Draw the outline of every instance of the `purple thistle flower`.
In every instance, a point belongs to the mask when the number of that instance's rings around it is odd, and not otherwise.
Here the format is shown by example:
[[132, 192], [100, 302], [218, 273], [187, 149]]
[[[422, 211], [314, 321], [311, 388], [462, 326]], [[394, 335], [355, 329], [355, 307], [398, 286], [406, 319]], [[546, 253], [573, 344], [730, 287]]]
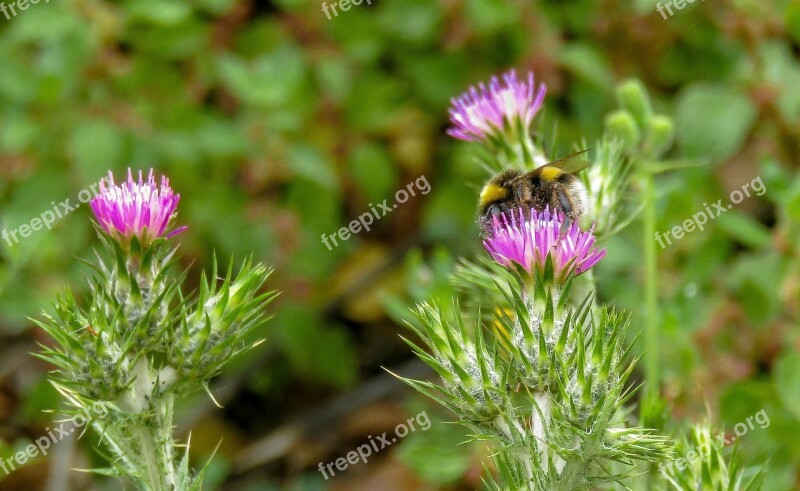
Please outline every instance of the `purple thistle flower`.
[[517, 119], [521, 121], [526, 132], [535, 116], [542, 107], [546, 91], [546, 85], [541, 83], [536, 91], [533, 72], [528, 73], [527, 81], [518, 79], [513, 69], [502, 75], [503, 84], [496, 75], [491, 78], [488, 87], [482, 83], [471, 87], [459, 97], [451, 99], [450, 119], [453, 126], [446, 131], [449, 135], [459, 139], [470, 141], [482, 140], [493, 134], [501, 132], [507, 124], [513, 124]]
[[530, 274], [535, 268], [543, 272], [548, 254], [552, 257], [555, 278], [558, 283], [563, 283], [569, 275], [580, 275], [592, 267], [605, 256], [607, 250], [595, 247], [596, 239], [592, 230], [584, 231], [573, 221], [567, 232], [562, 234], [562, 229], [566, 218], [564, 214], [559, 212], [551, 212], [547, 207], [543, 212], [531, 208], [529, 214], [525, 209], [519, 208], [503, 214], [493, 217], [492, 232], [490, 237], [484, 240], [485, 247], [494, 260], [506, 267], [511, 267], [516, 262]]
[[[127, 181], [115, 185], [113, 173], [109, 171], [108, 178], [101, 179], [99, 188], [101, 192], [89, 203], [101, 227], [109, 234], [128, 241], [135, 235], [144, 245], [148, 245], [153, 239], [164, 236], [170, 222], [175, 213], [180, 198], [180, 194], [174, 194], [166, 176], [161, 176], [161, 185], [157, 187], [153, 169], [150, 170], [146, 181], [142, 174], [139, 170], [138, 181], [134, 181], [131, 169], [129, 167]], [[182, 232], [188, 227], [181, 227], [166, 234], [167, 239]]]

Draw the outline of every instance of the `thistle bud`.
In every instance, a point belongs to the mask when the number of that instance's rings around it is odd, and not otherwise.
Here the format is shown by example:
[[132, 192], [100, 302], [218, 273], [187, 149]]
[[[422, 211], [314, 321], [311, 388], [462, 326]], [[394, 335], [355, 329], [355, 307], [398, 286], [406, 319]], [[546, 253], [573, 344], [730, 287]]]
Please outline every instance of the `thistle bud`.
[[612, 136], [617, 138], [622, 142], [626, 151], [631, 151], [637, 147], [641, 139], [641, 133], [634, 117], [628, 110], [623, 109], [613, 112], [606, 117], [605, 124], [607, 132]]
[[673, 142], [675, 133], [672, 118], [662, 115], [654, 115], [651, 119], [647, 129], [646, 144], [646, 148], [654, 157], [658, 157], [662, 155], [670, 148]]
[[646, 91], [639, 80], [635, 79], [631, 79], [617, 86], [616, 93], [617, 99], [620, 106], [630, 112], [634, 117], [639, 128], [647, 128], [653, 115], [651, 103]]

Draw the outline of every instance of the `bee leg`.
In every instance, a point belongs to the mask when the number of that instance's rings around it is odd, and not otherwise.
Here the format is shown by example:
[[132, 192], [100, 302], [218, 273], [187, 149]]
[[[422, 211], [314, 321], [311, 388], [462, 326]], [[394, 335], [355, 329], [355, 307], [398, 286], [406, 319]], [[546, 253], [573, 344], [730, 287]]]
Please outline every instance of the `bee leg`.
[[572, 223], [572, 220], [568, 215], [562, 224], [559, 230], [559, 235], [561, 236], [565, 236], [569, 230], [570, 227]]
[[559, 202], [565, 214], [565, 219], [560, 228], [560, 236], [566, 235], [567, 232], [572, 223], [572, 219], [573, 209], [572, 204], [566, 196], [562, 189], [556, 187], [556, 191], [558, 198]]
[[573, 211], [572, 203], [571, 203], [562, 189], [556, 187], [556, 192], [558, 197], [559, 203], [562, 209], [567, 216], [571, 216]]

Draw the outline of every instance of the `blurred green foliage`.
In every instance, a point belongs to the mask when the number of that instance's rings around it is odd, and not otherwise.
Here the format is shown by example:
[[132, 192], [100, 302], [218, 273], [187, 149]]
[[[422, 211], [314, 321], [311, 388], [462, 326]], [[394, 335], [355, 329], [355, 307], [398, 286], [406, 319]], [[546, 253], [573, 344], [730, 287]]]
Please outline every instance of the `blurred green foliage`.
[[[760, 175], [768, 190], [764, 196], [751, 198], [660, 252], [664, 392], [677, 422], [709, 418], [728, 429], [745, 417], [765, 408], [773, 424], [744, 437], [739, 448], [749, 464], [767, 463], [765, 490], [793, 489], [800, 480], [800, 391], [798, 245], [800, 241], [800, 1], [715, 0], [690, 4], [664, 20], [652, 1], [372, 0], [327, 20], [318, 1], [294, 0], [67, 0], [34, 4], [11, 19], [0, 18], [0, 229], [13, 230], [77, 194], [111, 170], [156, 167], [182, 196], [179, 221], [191, 228], [180, 239], [194, 280], [216, 250], [221, 257], [254, 255], [277, 268], [270, 288], [284, 290], [267, 334], [272, 342], [239, 361], [227, 376], [239, 385], [216, 418], [230, 439], [244, 446], [297, 415], [411, 357], [397, 336], [400, 299], [452, 294], [446, 278], [459, 255], [482, 254], [474, 225], [476, 190], [486, 175], [470, 156], [467, 145], [444, 137], [449, 100], [468, 86], [510, 67], [533, 70], [548, 86], [546, 109], [538, 128], [553, 155], [566, 154], [575, 142], [597, 140], [606, 114], [615, 108], [613, 89], [618, 81], [637, 76], [653, 96], [656, 111], [676, 118], [677, 145], [669, 157], [701, 164], [666, 173], [658, 177], [658, 229], [665, 231]], [[42, 381], [47, 367], [26, 358], [41, 336], [28, 321], [68, 284], [80, 290], [87, 268], [74, 258], [91, 256], [95, 244], [87, 205], [13, 245], [0, 241], [0, 326], [2, 358], [20, 363], [2, 370], [3, 441], [16, 449], [43, 433], [49, 417], [40, 413], [58, 400]], [[639, 224], [606, 244], [609, 252], [597, 275], [603, 301], [634, 311], [634, 328], [642, 311]], [[323, 487], [313, 462], [294, 457], [287, 466], [265, 465], [250, 473], [234, 474], [236, 449], [222, 448], [212, 468], [229, 487], [288, 479], [290, 490]], [[330, 234], [422, 174], [433, 188], [329, 252], [320, 235]], [[425, 479], [427, 464], [457, 474], [468, 450], [442, 455], [437, 443], [411, 442], [399, 455]], [[219, 434], [192, 441], [210, 454]]]

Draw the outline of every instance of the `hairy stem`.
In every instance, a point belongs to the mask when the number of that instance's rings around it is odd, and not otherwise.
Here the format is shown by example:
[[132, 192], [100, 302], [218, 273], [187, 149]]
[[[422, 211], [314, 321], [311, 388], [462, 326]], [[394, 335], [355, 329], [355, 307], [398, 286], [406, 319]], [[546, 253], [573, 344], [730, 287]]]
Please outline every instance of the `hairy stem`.
[[176, 489], [176, 474], [174, 464], [174, 455], [172, 434], [173, 420], [173, 395], [159, 392], [157, 380], [153, 378], [150, 364], [142, 358], [136, 365], [137, 378], [134, 388], [133, 398], [144, 416], [142, 424], [133, 428], [133, 436], [138, 441], [138, 445], [141, 455], [140, 461], [142, 468], [139, 473], [148, 489], [156, 491]]

